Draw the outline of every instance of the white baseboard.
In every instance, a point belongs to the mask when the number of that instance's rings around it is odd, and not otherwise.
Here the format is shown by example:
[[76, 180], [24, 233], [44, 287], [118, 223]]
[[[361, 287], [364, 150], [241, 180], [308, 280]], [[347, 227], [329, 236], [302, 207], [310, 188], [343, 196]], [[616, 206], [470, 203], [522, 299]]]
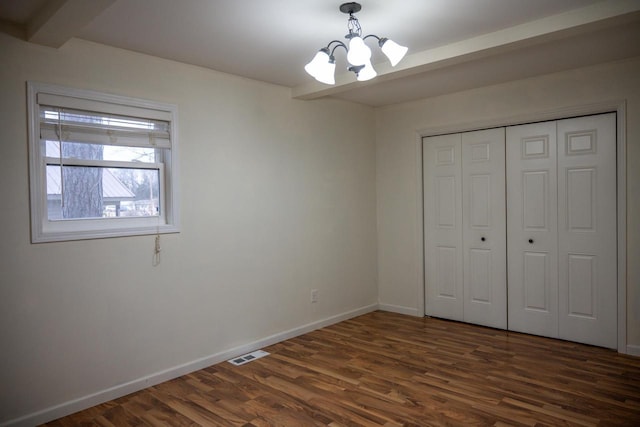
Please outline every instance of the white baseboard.
[[640, 345], [634, 345], [628, 344], [626, 347], [626, 354], [634, 356], [639, 356], [640, 358]]
[[41, 424], [129, 394], [230, 359], [237, 356], [254, 351], [303, 334], [361, 315], [374, 311], [379, 308], [378, 303], [336, 315], [279, 333], [267, 337], [250, 343], [217, 353], [137, 379], [70, 401], [33, 413], [1, 423], [0, 427], [13, 426], [32, 426]]
[[382, 311], [386, 311], [396, 313], [408, 315], [418, 317], [424, 316], [420, 313], [419, 313], [417, 308], [401, 306], [396, 305], [379, 303], [377, 308]]

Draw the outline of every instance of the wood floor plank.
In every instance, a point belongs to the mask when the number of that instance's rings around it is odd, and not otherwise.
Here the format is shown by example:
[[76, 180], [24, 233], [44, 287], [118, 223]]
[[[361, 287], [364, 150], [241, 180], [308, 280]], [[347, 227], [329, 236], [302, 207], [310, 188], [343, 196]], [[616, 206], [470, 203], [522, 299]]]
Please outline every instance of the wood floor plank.
[[539, 426], [640, 426], [640, 358], [622, 355], [607, 349], [431, 318], [419, 318], [384, 312], [373, 312], [265, 348], [271, 355], [241, 366], [224, 362], [49, 423], [50, 427], [83, 425], [120, 426], [154, 425], [191, 426], [197, 425], [257, 427], [270, 426]]

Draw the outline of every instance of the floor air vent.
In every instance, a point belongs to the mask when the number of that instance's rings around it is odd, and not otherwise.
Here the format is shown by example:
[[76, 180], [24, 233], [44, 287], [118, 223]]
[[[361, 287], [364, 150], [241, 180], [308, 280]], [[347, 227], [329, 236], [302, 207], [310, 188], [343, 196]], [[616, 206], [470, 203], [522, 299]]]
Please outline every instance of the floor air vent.
[[269, 353], [261, 350], [259, 350], [228, 360], [228, 362], [234, 365], [239, 366], [269, 355]]

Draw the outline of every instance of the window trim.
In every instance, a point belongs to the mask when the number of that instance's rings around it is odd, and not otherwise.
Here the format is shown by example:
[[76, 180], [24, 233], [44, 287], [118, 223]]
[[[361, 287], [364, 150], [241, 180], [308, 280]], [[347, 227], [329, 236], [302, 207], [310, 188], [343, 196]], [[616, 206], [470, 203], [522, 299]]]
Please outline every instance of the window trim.
[[[177, 109], [175, 105], [128, 97], [37, 82], [27, 81], [29, 164], [29, 178], [31, 229], [31, 243], [38, 243], [142, 235], [172, 233], [180, 232], [178, 153], [177, 122]], [[169, 120], [170, 148], [162, 148], [163, 154], [160, 170], [160, 206], [164, 206], [159, 216], [56, 220], [52, 221], [48, 219], [46, 177], [47, 158], [41, 149], [40, 129], [39, 98], [71, 103], [82, 108], [90, 108], [94, 111], [125, 115], [136, 113], [135, 117], [140, 117], [156, 119], [160, 116]], [[158, 164], [142, 164], [136, 167], [149, 168], [157, 168]], [[118, 163], [110, 161], [100, 161], [101, 164]]]

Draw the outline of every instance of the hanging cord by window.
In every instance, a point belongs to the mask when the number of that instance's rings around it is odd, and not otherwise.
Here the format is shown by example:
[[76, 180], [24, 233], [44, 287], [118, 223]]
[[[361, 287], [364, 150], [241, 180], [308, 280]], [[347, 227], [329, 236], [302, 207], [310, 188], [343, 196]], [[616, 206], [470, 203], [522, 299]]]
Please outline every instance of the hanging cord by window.
[[159, 220], [158, 218], [157, 232], [155, 238], [154, 248], [154, 252], [152, 264], [154, 267], [159, 265], [161, 261], [161, 254], [160, 256], [161, 250], [160, 240], [159, 225]]
[[153, 266], [157, 266], [159, 265], [161, 261], [161, 257], [160, 255], [161, 251], [160, 240], [160, 236], [158, 233], [155, 237], [154, 255], [153, 258]]
[[61, 116], [63, 111], [60, 107], [58, 110], [58, 125], [56, 130], [58, 138], [59, 146], [59, 152], [60, 174], [60, 184], [61, 204], [61, 208], [64, 208], [64, 188], [63, 165], [62, 141], [62, 131]]

